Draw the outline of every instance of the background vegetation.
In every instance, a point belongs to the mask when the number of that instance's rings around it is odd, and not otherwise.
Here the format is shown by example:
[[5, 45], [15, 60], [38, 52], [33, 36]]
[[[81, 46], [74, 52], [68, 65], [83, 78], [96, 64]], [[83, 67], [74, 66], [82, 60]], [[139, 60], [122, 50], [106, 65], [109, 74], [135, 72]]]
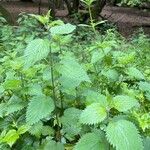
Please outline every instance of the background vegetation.
[[[45, 16], [29, 14], [20, 16], [18, 20], [18, 26], [10, 26], [3, 17], [0, 17], [0, 108], [0, 149], [5, 150], [100, 150], [150, 150], [150, 56], [150, 39], [141, 30], [130, 39], [126, 39], [119, 34], [114, 28], [107, 25], [105, 21], [97, 21], [93, 15], [92, 11], [93, 1], [88, 0], [83, 2], [87, 9], [89, 14], [89, 24], [80, 24], [74, 25], [66, 23], [61, 20], [54, 20], [49, 11]], [[99, 25], [103, 25], [100, 29]]]

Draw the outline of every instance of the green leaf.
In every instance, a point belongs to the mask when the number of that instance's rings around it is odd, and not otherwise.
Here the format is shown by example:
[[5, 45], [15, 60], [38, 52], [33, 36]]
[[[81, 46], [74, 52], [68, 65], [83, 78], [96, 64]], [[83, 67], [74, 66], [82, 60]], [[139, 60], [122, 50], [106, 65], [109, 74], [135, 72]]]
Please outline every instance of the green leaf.
[[36, 96], [40, 96], [41, 95], [42, 96], [43, 95], [42, 90], [42, 88], [39, 84], [35, 83], [36, 84], [31, 84], [33, 85], [29, 86], [29, 95]]
[[49, 46], [49, 42], [48, 40], [40, 39], [36, 39], [32, 41], [28, 44], [26, 49], [25, 50], [24, 55], [25, 65], [24, 63], [25, 68], [27, 68], [35, 64], [36, 62], [41, 60], [47, 57], [48, 54], [50, 49]]
[[83, 93], [83, 94], [86, 98], [86, 104], [89, 105], [93, 103], [100, 103], [102, 107], [103, 106], [107, 107], [107, 105], [108, 105], [106, 96], [103, 95], [97, 92], [90, 90], [88, 90]]
[[119, 62], [119, 64], [126, 65], [128, 64], [132, 64], [135, 60], [135, 52], [127, 53], [122, 52], [120, 53], [121, 52], [117, 53], [120, 55], [114, 57], [116, 57], [117, 58]]
[[43, 124], [42, 121], [40, 121], [36, 123], [29, 129], [29, 133], [32, 135], [38, 137], [36, 138], [40, 138], [40, 137], [42, 133], [43, 128]]
[[15, 103], [11, 103], [7, 105], [6, 111], [6, 115], [8, 115], [15, 112], [20, 110], [24, 108], [25, 106], [26, 105], [22, 102], [19, 102]]
[[104, 141], [99, 133], [88, 133], [84, 135], [81, 137], [81, 138], [77, 143], [74, 149], [75, 150], [107, 150], [105, 141]]
[[47, 135], [51, 136], [54, 136], [54, 132], [55, 133], [53, 128], [49, 126], [43, 126], [42, 129], [42, 135], [45, 136], [49, 136]]
[[108, 78], [108, 80], [112, 81], [113, 82], [117, 81], [119, 79], [119, 75], [117, 71], [113, 69], [110, 69], [106, 71], [104, 70], [103, 69], [102, 74]]
[[101, 62], [104, 58], [110, 51], [112, 49], [108, 48], [105, 48], [105, 49], [98, 51], [94, 51], [92, 54], [91, 63], [93, 64], [94, 63]]
[[17, 140], [18, 138], [19, 140], [19, 136], [16, 130], [9, 130], [9, 131], [2, 140], [4, 142], [5, 142], [10, 145], [11, 148], [12, 146]]
[[143, 79], [145, 78], [141, 71], [140, 72], [137, 68], [133, 67], [129, 67], [131, 68], [128, 68], [126, 73], [131, 77], [136, 79], [140, 79], [138, 80]]
[[63, 144], [61, 143], [50, 140], [51, 141], [46, 141], [41, 147], [39, 150], [51, 150], [49, 149], [54, 150], [65, 150]]
[[57, 34], [61, 35], [65, 34], [69, 34], [73, 32], [76, 28], [76, 26], [74, 25], [72, 25], [68, 23], [66, 24], [65, 24], [57, 26], [51, 27], [50, 32], [52, 32], [50, 33], [54, 35]]
[[0, 96], [5, 90], [1, 84], [0, 87]]
[[51, 79], [51, 69], [47, 67], [43, 72], [43, 80], [46, 81], [50, 81]]
[[62, 76], [60, 77], [60, 81], [63, 87], [67, 89], [72, 89], [78, 87], [81, 82], [85, 81], [90, 82], [90, 80], [86, 72], [82, 67], [77, 61], [76, 59], [70, 56], [66, 55], [66, 57], [65, 55], [61, 61], [61, 65], [62, 64], [59, 69], [59, 71]]
[[80, 122], [84, 124], [88, 124], [90, 125], [97, 124], [103, 121], [107, 116], [106, 108], [102, 107], [100, 103], [94, 103], [90, 105], [85, 108], [81, 114], [80, 118]]
[[91, 6], [92, 4], [95, 0], [80, 0], [83, 2], [88, 6]]
[[123, 120], [115, 120], [111, 122], [110, 122], [107, 127], [106, 130], [106, 136], [108, 140], [116, 149], [117, 150], [143, 150], [142, 140], [137, 129], [134, 124], [129, 121]]
[[8, 115], [20, 110], [22, 110], [25, 106], [26, 108], [26, 103], [24, 102], [18, 97], [14, 95], [12, 95], [12, 96], [6, 104], [5, 113], [6, 116], [8, 116]]
[[17, 132], [19, 135], [23, 134], [29, 130], [30, 128], [31, 127], [27, 125], [23, 125], [20, 127], [19, 128]]
[[150, 101], [150, 92], [147, 92], [145, 95], [148, 100]]
[[35, 123], [48, 116], [54, 109], [54, 105], [53, 101], [50, 97], [42, 96], [35, 96], [37, 97], [33, 97], [30, 102], [27, 109], [26, 116], [26, 122], [30, 125], [34, 124]]
[[142, 82], [142, 80], [139, 84], [139, 86], [140, 90], [141, 90], [145, 92], [150, 92], [150, 83], [146, 82]]
[[6, 108], [6, 103], [0, 103], [0, 117], [3, 117], [7, 107]]
[[137, 100], [131, 97], [123, 95], [119, 95], [113, 98], [113, 103], [114, 109], [115, 107], [118, 111], [123, 112], [127, 111], [134, 107], [137, 107], [139, 104]]
[[105, 55], [105, 54], [101, 52], [101, 53], [98, 51], [94, 51], [92, 55], [91, 62], [93, 64], [97, 62], [102, 60], [102, 59]]
[[69, 108], [65, 110], [64, 113], [64, 114], [61, 119], [61, 122], [63, 126], [62, 131], [63, 129], [63, 133], [64, 131], [70, 138], [75, 136], [75, 135], [79, 134], [79, 133], [81, 130], [81, 124], [79, 123], [79, 119], [81, 112], [81, 110], [74, 108]]
[[6, 80], [3, 85], [4, 89], [9, 90], [7, 89], [11, 90], [15, 90], [21, 87], [21, 81], [19, 80], [14, 79], [12, 80]]
[[30, 16], [35, 17], [38, 21], [44, 25], [49, 22], [49, 17], [48, 16], [44, 16], [38, 15], [30, 14]]
[[144, 146], [144, 150], [150, 150], [150, 137], [148, 137], [144, 138], [144, 142], [143, 140]]

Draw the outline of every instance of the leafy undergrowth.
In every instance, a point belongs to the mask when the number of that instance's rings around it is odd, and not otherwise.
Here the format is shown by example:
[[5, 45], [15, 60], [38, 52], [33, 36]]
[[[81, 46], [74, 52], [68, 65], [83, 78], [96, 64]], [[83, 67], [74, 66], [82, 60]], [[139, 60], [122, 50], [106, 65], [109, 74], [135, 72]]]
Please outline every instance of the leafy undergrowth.
[[119, 0], [115, 1], [117, 2], [119, 6], [129, 6], [133, 7], [138, 6], [136, 7], [142, 6], [145, 2], [145, 4], [150, 2], [150, 0]]
[[59, 20], [51, 21], [48, 15], [44, 17], [32, 15], [24, 15], [18, 20], [19, 26], [15, 27], [7, 25], [2, 17], [1, 19], [0, 30], [0, 122], [0, 149], [5, 150], [78, 150], [150, 150], [150, 67], [150, 39], [141, 33], [127, 41], [118, 34], [115, 30], [111, 29], [107, 30], [105, 34], [98, 33], [98, 31], [93, 32], [91, 28], [83, 25], [75, 26], [68, 23], [66, 24]]

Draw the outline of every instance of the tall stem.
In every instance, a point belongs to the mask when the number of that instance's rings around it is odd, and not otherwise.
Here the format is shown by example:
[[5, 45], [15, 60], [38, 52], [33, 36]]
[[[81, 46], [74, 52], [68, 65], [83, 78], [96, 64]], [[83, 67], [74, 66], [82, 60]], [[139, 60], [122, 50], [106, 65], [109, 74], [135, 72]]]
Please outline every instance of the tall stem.
[[52, 54], [51, 49], [51, 45], [50, 47], [50, 59], [51, 73], [51, 79], [52, 85], [53, 99], [55, 107], [55, 113], [57, 125], [56, 140], [61, 141], [61, 137], [60, 128], [59, 123], [60, 125], [59, 121], [59, 117], [57, 111], [57, 104], [56, 100], [57, 102], [55, 89], [54, 76], [54, 63]]
[[94, 21], [92, 15], [91, 6], [88, 6], [88, 10], [89, 12], [91, 25], [94, 32], [96, 34], [95, 26], [94, 25]]
[[[23, 75], [21, 72], [18, 72], [20, 76], [22, 86], [23, 90], [25, 87], [25, 83]], [[24, 93], [23, 96], [24, 100], [27, 101], [28, 99], [27, 95]]]
[[[61, 107], [61, 111], [63, 111], [63, 94], [61, 90], [59, 90], [60, 94]], [[59, 41], [58, 45], [59, 43], [59, 49], [61, 55], [62, 53], [61, 43]]]

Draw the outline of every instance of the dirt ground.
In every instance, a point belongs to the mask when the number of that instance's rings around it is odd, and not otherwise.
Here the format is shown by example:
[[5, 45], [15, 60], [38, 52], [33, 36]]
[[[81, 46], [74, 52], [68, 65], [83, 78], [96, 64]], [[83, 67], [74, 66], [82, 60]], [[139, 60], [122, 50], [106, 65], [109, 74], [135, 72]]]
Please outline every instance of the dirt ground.
[[[102, 12], [101, 15], [102, 16], [113, 23], [117, 25], [118, 29], [122, 35], [126, 36], [127, 37], [133, 33], [136, 30], [141, 27], [142, 27], [147, 34], [150, 35], [150, 12], [149, 10], [145, 11], [146, 10], [140, 10], [137, 8], [129, 8], [121, 7], [105, 6], [105, 7]], [[4, 2], [0, 2], [3, 7], [10, 13], [13, 20], [15, 22], [19, 14], [23, 12], [32, 13], [38, 14], [38, 4], [37, 2], [31, 3], [16, 1], [12, 0], [14, 1]], [[41, 13], [46, 13], [48, 10], [48, 6], [47, 2], [43, 1], [42, 2]], [[67, 16], [67, 11], [65, 10], [60, 10], [56, 12], [56, 16], [60, 17], [64, 17]]]

